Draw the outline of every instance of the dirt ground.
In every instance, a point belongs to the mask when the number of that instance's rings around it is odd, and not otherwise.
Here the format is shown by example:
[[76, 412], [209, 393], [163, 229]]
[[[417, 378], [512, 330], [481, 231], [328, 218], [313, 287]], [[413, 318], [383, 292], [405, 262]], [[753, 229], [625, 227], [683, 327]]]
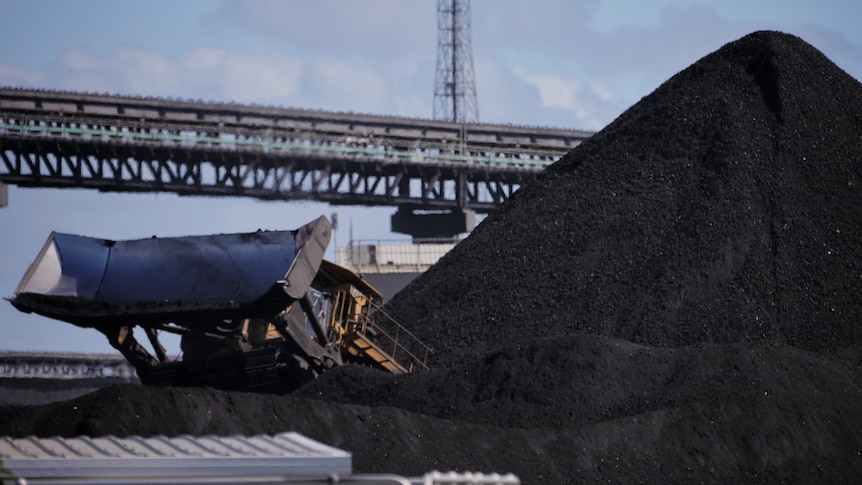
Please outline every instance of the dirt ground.
[[399, 377], [351, 365], [336, 369], [287, 396], [227, 392], [197, 388], [155, 388], [130, 384], [110, 386], [67, 401], [0, 408], [0, 435], [37, 436], [273, 433], [292, 430], [353, 453], [353, 471], [420, 475], [431, 470], [466, 470], [517, 474], [525, 484], [595, 482], [852, 483], [862, 474], [862, 220], [862, 85], [801, 39], [777, 32], [756, 32], [725, 46], [677, 74], [522, 189], [437, 264], [389, 301], [386, 310], [434, 349], [433, 370]]

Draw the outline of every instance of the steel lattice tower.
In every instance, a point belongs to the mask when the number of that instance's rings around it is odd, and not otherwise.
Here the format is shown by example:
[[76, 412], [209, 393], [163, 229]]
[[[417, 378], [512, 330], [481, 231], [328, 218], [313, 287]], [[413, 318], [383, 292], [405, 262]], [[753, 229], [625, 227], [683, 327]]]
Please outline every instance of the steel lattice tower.
[[479, 119], [475, 77], [473, 66], [471, 39], [470, 8], [469, 0], [438, 0], [438, 45], [433, 119], [463, 123], [478, 122]]

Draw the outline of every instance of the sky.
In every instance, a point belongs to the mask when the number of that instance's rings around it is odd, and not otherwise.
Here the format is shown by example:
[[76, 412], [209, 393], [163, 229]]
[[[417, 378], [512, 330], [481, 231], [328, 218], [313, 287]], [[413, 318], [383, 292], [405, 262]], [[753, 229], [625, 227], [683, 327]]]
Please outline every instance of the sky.
[[[242, 103], [431, 119], [437, 50], [436, 0], [145, 0], [0, 0], [0, 85], [6, 86]], [[862, 79], [862, 4], [857, 0], [555, 0], [471, 0], [472, 43], [480, 122], [598, 131], [669, 78], [725, 44], [756, 30], [775, 30], [797, 35], [818, 49], [855, 79]], [[322, 215], [340, 214], [333, 247], [352, 240], [403, 240], [407, 237], [389, 232], [389, 218], [396, 208], [348, 208], [307, 201], [267, 202], [234, 198], [184, 198], [169, 194], [108, 194], [82, 189], [26, 189], [8, 186], [8, 206], [0, 209], [0, 297], [9, 297], [52, 231], [118, 240], [223, 233], [294, 229]], [[98, 331], [19, 312], [0, 299], [0, 351], [39, 351], [115, 353]]]

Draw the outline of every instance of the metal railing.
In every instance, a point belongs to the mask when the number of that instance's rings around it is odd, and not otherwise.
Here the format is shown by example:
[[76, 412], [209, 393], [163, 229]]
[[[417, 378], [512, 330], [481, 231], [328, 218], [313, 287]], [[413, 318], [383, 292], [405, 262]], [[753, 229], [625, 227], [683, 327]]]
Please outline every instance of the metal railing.
[[233, 133], [210, 134], [196, 126], [163, 128], [155, 128], [149, 123], [127, 123], [120, 125], [92, 125], [70, 121], [63, 118], [46, 116], [35, 119], [6, 118], [0, 125], [0, 134], [24, 137], [64, 138], [103, 143], [156, 145], [164, 147], [203, 148], [232, 151], [259, 151], [270, 154], [300, 154], [307, 156], [372, 159], [390, 162], [408, 161], [414, 163], [437, 164], [479, 164], [491, 167], [515, 167], [526, 169], [541, 170], [558, 159], [561, 154], [559, 150], [531, 149], [503, 150], [469, 144], [437, 143], [418, 140], [405, 147], [403, 141], [392, 139], [347, 137], [318, 134], [312, 137], [264, 136]]
[[[428, 370], [427, 360], [434, 351], [411, 332], [402, 326], [390, 315], [383, 310], [379, 305], [372, 303], [371, 307], [372, 311], [362, 315], [362, 319], [358, 322], [358, 331], [365, 335], [376, 334], [375, 344], [388, 354], [393, 360], [410, 372], [418, 366], [420, 370]], [[380, 343], [381, 337], [387, 342], [387, 348], [383, 348]], [[408, 365], [404, 365], [404, 361], [408, 361]], [[370, 327], [374, 332], [368, 331]]]

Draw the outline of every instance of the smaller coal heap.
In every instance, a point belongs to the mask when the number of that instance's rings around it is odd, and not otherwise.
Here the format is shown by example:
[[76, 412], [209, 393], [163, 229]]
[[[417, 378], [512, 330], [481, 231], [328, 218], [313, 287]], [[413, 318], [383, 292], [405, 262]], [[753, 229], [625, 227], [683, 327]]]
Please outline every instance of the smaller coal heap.
[[503, 345], [579, 333], [603, 335], [656, 346], [777, 340], [810, 350], [862, 344], [862, 297], [862, 85], [796, 36], [775, 32], [757, 32], [727, 45], [674, 76], [600, 132], [546, 170], [537, 182], [521, 189], [441, 261], [397, 295], [388, 306], [389, 311], [437, 350], [434, 364], [445, 366], [475, 358]]

